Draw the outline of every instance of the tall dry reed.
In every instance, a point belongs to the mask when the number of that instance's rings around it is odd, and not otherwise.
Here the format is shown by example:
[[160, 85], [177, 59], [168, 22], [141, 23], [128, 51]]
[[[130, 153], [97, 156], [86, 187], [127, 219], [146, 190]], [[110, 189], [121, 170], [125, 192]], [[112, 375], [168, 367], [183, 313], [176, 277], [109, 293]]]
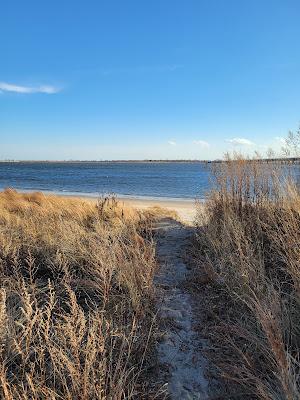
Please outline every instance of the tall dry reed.
[[148, 216], [120, 206], [114, 199], [104, 199], [95, 204], [84, 201], [44, 195], [40, 193], [24, 194], [8, 189], [0, 194], [0, 269], [1, 279], [0, 302], [0, 397], [7, 400], [36, 399], [139, 399], [148, 397], [152, 389], [143, 376], [151, 365], [150, 349], [152, 345], [152, 281], [155, 267], [154, 248], [150, 235], [151, 221]]
[[206, 313], [205, 330], [210, 340], [211, 346], [208, 353], [214, 363], [218, 377], [223, 383], [223, 391], [219, 398], [246, 399], [300, 399], [299, 365], [300, 345], [300, 246], [300, 195], [285, 167], [281, 168], [275, 163], [263, 163], [258, 160], [246, 159], [238, 155], [231, 157], [227, 155], [226, 160], [215, 168], [215, 188], [209, 197], [204, 211], [199, 209], [197, 236], [195, 247], [196, 262], [198, 267], [198, 287], [205, 295]]

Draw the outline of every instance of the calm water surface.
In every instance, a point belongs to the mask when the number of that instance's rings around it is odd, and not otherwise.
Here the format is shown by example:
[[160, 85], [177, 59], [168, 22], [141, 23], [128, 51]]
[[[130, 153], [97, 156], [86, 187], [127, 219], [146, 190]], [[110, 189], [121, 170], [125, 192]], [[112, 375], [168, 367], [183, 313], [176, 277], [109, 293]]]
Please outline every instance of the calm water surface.
[[210, 178], [209, 165], [198, 163], [105, 163], [98, 162], [68, 163], [37, 163], [23, 162], [14, 163], [6, 162], [0, 164], [0, 189], [11, 187], [18, 190], [39, 191], [46, 191], [59, 193], [96, 196], [112, 193], [122, 197], [169, 198], [185, 199], [204, 198], [210, 186]]

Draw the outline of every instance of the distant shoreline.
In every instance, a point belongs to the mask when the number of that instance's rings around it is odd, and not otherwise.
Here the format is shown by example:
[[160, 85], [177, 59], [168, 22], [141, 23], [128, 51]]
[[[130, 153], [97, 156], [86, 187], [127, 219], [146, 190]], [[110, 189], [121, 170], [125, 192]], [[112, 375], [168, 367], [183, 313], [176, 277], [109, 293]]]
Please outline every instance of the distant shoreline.
[[64, 164], [73, 163], [93, 163], [97, 164], [97, 163], [101, 164], [101, 163], [105, 164], [114, 163], [138, 163], [136, 164], [145, 163], [210, 163], [214, 161], [208, 160], [0, 160], [0, 163], [45, 163], [49, 164], [54, 163], [66, 163]]
[[[157, 160], [153, 159], [145, 160], [12, 160], [6, 159], [8, 160], [0, 160], [0, 164], [10, 163], [13, 164], [169, 164], [174, 164], [178, 163], [185, 164], [213, 164], [226, 163], [229, 161], [225, 159], [205, 160], [188, 160], [184, 159], [172, 160]], [[254, 158], [249, 158], [248, 161], [251, 162], [270, 163], [293, 164], [300, 165], [300, 157], [278, 157], [276, 158], [262, 158], [258, 159]]]

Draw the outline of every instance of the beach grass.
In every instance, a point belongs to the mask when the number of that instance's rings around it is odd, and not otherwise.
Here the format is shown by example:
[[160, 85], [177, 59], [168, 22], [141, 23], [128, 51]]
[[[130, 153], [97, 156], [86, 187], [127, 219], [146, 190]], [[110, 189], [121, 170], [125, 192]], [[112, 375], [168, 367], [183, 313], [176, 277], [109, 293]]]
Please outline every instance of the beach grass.
[[201, 335], [205, 334], [209, 340], [207, 355], [214, 366], [213, 373], [222, 384], [220, 389], [220, 398], [245, 399], [300, 399], [299, 367], [300, 345], [300, 273], [299, 265], [300, 221], [300, 195], [297, 187], [290, 176], [275, 163], [260, 163], [236, 154], [232, 157], [227, 155], [225, 162], [219, 164], [214, 171], [214, 190], [210, 193], [204, 210], [199, 208], [197, 218], [197, 232], [194, 247], [194, 264], [197, 272], [194, 283], [202, 298], [201, 311], [203, 315]]
[[0, 194], [0, 267], [1, 279], [0, 302], [0, 398], [12, 400], [23, 399], [137, 399], [147, 398], [156, 391], [145, 376], [153, 366], [153, 346], [155, 323], [153, 306], [153, 276], [156, 268], [155, 248], [151, 235], [154, 213], [136, 211], [119, 203], [113, 198], [101, 199], [96, 203], [75, 199], [44, 195], [40, 193], [20, 194], [10, 188]]

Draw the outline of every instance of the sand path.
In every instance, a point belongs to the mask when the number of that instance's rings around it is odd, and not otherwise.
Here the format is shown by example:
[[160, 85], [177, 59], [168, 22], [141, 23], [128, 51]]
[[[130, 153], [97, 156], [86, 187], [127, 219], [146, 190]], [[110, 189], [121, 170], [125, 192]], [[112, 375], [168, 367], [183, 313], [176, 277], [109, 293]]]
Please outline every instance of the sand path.
[[165, 333], [163, 338], [158, 347], [158, 352], [161, 374], [161, 381], [166, 383], [168, 395], [173, 400], [190, 400], [207, 399], [207, 382], [204, 376], [205, 360], [201, 353], [202, 343], [197, 339], [193, 329], [193, 318], [192, 295], [182, 286], [189, 272], [183, 258], [187, 243], [193, 229], [171, 219], [163, 219], [157, 223], [156, 230], [158, 235], [157, 248], [157, 255], [160, 266], [160, 271], [154, 281], [160, 295], [161, 303], [159, 313], [161, 318], [162, 328]]

